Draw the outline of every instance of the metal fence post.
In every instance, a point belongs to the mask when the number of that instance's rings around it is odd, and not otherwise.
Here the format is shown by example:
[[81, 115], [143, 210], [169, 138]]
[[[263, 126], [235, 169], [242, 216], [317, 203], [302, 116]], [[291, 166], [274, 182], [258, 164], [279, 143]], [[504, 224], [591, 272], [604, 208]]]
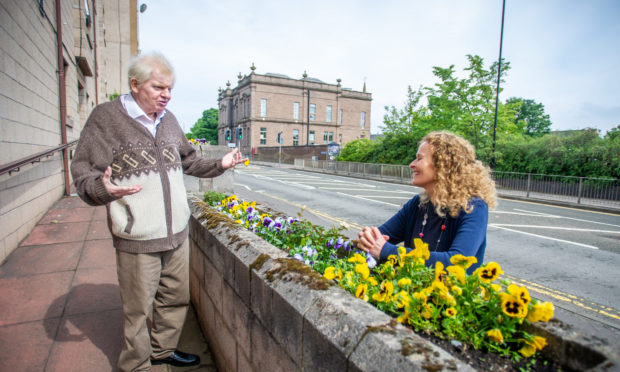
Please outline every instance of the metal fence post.
[[579, 179], [579, 183], [578, 196], [577, 203], [580, 204], [581, 202], [582, 195], [583, 189], [583, 177], [580, 177]]
[[527, 183], [526, 196], [528, 199], [530, 195], [531, 179], [531, 175], [529, 172], [527, 175]]

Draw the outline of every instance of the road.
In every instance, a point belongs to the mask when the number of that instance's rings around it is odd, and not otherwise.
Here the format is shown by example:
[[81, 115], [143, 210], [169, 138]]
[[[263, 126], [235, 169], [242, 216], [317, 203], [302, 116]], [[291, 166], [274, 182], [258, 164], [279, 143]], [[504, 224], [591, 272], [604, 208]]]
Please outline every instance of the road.
[[[620, 215], [582, 210], [523, 201], [500, 199], [496, 210], [490, 211], [485, 262], [497, 261], [505, 272], [504, 277], [518, 284], [527, 286], [532, 296], [545, 301], [552, 301], [556, 308], [556, 317], [570, 324], [584, 333], [592, 334], [617, 344], [620, 339]], [[354, 239], [362, 226], [378, 226], [394, 214], [404, 203], [422, 190], [412, 186], [280, 168], [253, 166], [236, 170], [234, 191], [240, 198], [265, 204], [290, 215], [296, 215], [303, 205], [307, 206], [303, 216], [312, 222], [328, 226], [345, 223], [350, 227], [344, 234]]]

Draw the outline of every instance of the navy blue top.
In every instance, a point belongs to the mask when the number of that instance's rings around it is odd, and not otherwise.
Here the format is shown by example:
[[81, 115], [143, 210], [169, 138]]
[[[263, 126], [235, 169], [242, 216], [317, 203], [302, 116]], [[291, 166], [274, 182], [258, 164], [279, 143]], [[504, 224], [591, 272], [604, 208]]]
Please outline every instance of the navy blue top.
[[[405, 204], [396, 214], [378, 228], [382, 233], [390, 237], [389, 241], [383, 246], [379, 257], [381, 261], [385, 261], [389, 255], [397, 255], [397, 244], [403, 242], [408, 252], [413, 248], [413, 238], [419, 238], [425, 213], [428, 213], [427, 223], [424, 227], [422, 240], [427, 243], [430, 253], [430, 258], [426, 261], [426, 265], [433, 267], [436, 261], [441, 261], [445, 267], [452, 265], [449, 260], [453, 255], [460, 254], [467, 257], [474, 256], [479, 260], [466, 271], [470, 274], [483, 263], [486, 244], [486, 235], [488, 219], [488, 206], [482, 199], [475, 197], [470, 200], [470, 204], [474, 209], [468, 214], [462, 209], [457, 217], [453, 218], [447, 213], [445, 219], [437, 215], [433, 206], [429, 202], [420, 206], [420, 198], [417, 194]], [[446, 226], [445, 231], [441, 234], [441, 227], [444, 222]], [[436, 242], [441, 235], [440, 244]]]

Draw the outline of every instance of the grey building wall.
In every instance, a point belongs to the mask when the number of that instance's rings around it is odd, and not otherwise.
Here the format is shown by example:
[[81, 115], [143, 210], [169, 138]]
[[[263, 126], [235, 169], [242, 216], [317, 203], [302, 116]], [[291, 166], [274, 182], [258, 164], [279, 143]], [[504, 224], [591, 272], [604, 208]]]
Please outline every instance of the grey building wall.
[[[58, 146], [62, 143], [57, 43], [56, 1], [1, 0], [0, 5], [0, 149], [0, 166]], [[121, 82], [119, 71], [125, 69], [130, 57], [129, 41], [137, 38], [136, 32], [128, 32], [131, 17], [136, 18], [138, 14], [129, 12], [130, 4], [135, 9], [136, 0], [96, 0], [96, 10], [92, 0], [59, 0], [62, 24], [62, 46], [65, 68], [67, 143], [78, 139], [84, 122], [96, 104], [106, 100], [107, 92], [127, 92], [126, 82]], [[0, 263], [19, 245], [53, 203], [65, 194], [65, 177], [62, 154], [57, 152], [36, 162], [22, 166], [19, 171], [0, 175]], [[119, 30], [117, 35], [109, 30]]]

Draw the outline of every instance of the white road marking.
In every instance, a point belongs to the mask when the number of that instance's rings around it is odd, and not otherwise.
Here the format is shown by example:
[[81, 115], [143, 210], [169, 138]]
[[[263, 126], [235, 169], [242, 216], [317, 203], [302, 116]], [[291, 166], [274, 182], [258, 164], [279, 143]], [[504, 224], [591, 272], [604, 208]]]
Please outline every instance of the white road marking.
[[250, 191], [252, 191], [251, 188], [243, 184], [237, 183], [234, 184], [245, 188]]
[[493, 226], [498, 227], [510, 227], [533, 228], [547, 229], [558, 230], [576, 231], [587, 232], [609, 233], [613, 234], [620, 234], [620, 230], [608, 230], [588, 229], [568, 227], [545, 226], [529, 225], [524, 225], [502, 224], [493, 224]]
[[377, 198], [382, 198], [395, 199], [399, 199], [408, 200], [412, 198], [410, 197], [390, 196], [369, 195], [349, 195], [352, 196], [360, 197]]
[[489, 226], [517, 233], [536, 237], [544, 239], [566, 243], [584, 247], [597, 250], [600, 248], [593, 246], [575, 242], [564, 240], [553, 238], [541, 235], [525, 232], [504, 227], [500, 226], [496, 226], [495, 224], [489, 224]]
[[398, 207], [402, 206], [400, 205], [394, 204], [372, 199], [369, 199], [361, 197], [354, 195], [344, 193], [340, 192], [336, 192], [339, 194], [346, 196], [357, 198], [362, 200], [374, 202], [388, 205]]
[[364, 188], [354, 189], [346, 187], [321, 187], [319, 186], [318, 188], [326, 190], [337, 190], [356, 191], [368, 191], [368, 188]]
[[[620, 228], [620, 225], [611, 224], [583, 219], [574, 218], [570, 217], [566, 217], [557, 215], [547, 214], [536, 212], [531, 211], [519, 210], [524, 212], [535, 213], [541, 215], [541, 217], [556, 218], [566, 219], [571, 220], [590, 223], [599, 224], [603, 225], [616, 227]], [[518, 210], [520, 209], [516, 209], [514, 210]]]

